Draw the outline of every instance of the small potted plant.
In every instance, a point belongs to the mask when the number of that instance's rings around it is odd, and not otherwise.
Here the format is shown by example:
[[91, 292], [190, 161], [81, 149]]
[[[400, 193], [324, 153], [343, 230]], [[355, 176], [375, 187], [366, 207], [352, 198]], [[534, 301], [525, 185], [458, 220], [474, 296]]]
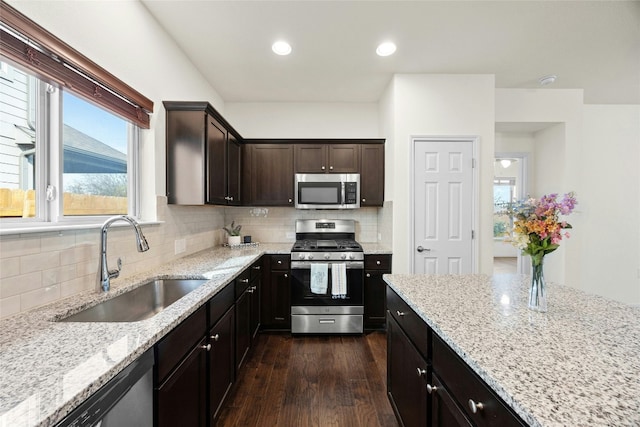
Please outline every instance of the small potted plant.
[[236, 226], [234, 221], [228, 226], [222, 228], [227, 232], [228, 236], [228, 246], [240, 245], [241, 241], [240, 231], [242, 227], [240, 224]]

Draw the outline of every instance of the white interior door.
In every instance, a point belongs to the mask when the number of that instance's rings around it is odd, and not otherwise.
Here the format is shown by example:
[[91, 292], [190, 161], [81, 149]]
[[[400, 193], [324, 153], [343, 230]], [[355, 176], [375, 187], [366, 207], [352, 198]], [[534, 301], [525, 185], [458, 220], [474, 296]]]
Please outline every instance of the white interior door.
[[473, 140], [448, 140], [414, 139], [414, 236], [413, 252], [414, 256], [413, 269], [414, 273], [440, 274], [464, 274], [473, 272], [473, 244], [472, 237], [473, 213]]

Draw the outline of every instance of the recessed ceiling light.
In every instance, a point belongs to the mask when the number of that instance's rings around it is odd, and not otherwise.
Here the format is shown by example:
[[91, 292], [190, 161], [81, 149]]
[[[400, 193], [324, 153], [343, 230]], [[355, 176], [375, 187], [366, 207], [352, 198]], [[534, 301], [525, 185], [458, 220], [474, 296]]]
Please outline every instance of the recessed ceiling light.
[[288, 43], [284, 41], [276, 41], [272, 46], [272, 51], [278, 55], [288, 55], [291, 53], [292, 49], [289, 43]]
[[390, 42], [385, 42], [383, 43], [382, 43], [377, 47], [376, 52], [379, 56], [388, 56], [393, 54], [396, 50], [396, 46], [394, 43]]
[[557, 77], [556, 75], [550, 75], [542, 77], [539, 80], [539, 84], [542, 86], [544, 86], [552, 84], [556, 81]]

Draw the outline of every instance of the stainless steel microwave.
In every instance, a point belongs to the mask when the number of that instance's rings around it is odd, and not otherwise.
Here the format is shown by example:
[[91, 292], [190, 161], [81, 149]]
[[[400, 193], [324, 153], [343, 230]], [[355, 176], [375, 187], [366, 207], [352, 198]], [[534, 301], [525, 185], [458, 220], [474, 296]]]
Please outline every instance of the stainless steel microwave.
[[360, 174], [295, 174], [295, 207], [298, 209], [354, 209], [360, 207]]

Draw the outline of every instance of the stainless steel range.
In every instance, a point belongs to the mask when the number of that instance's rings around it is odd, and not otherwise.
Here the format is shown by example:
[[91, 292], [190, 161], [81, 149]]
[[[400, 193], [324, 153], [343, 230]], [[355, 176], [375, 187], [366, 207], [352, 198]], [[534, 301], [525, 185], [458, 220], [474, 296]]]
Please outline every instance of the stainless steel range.
[[292, 249], [291, 259], [292, 333], [297, 334], [351, 334], [363, 332], [363, 311], [364, 254], [361, 246], [355, 239], [355, 220], [326, 220], [296, 220], [296, 241]]

